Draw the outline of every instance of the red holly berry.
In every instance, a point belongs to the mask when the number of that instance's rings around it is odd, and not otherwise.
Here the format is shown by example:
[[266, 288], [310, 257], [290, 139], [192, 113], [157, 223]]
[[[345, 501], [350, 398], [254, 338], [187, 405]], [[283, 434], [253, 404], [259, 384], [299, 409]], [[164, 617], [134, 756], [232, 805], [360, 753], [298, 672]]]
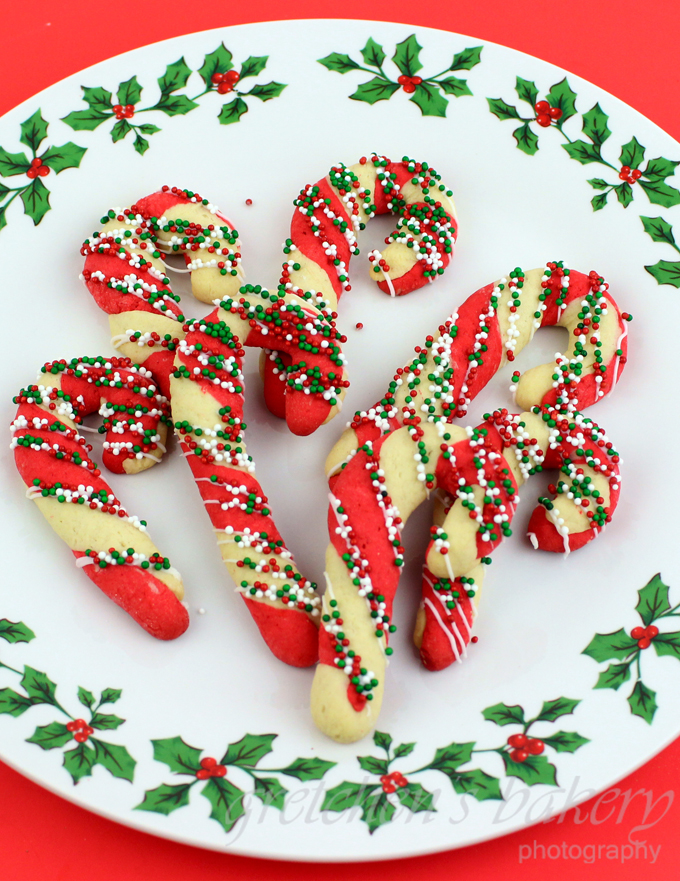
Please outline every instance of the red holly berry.
[[539, 125], [543, 127], [549, 127], [551, 124], [551, 117], [547, 113], [545, 114], [542, 113], [537, 115], [536, 120]]
[[548, 112], [551, 119], [556, 121], [560, 119], [563, 115], [563, 111], [559, 108], [555, 107], [550, 107]]
[[525, 762], [529, 754], [527, 750], [523, 749], [515, 749], [510, 752], [510, 758], [514, 761], [520, 763]]
[[649, 625], [645, 631], [645, 636], [651, 640], [655, 638], [658, 635], [659, 631], [658, 627], [654, 625]]
[[645, 629], [640, 626], [635, 626], [631, 631], [631, 636], [633, 639], [638, 640], [645, 636]]
[[422, 78], [419, 76], [413, 76], [415, 77], [411, 77], [411, 82], [416, 86], [422, 83]]
[[380, 778], [380, 782], [382, 786], [383, 792], [388, 793], [392, 793], [396, 791], [396, 787], [392, 779], [392, 775], [391, 774], [387, 775], [382, 775]]
[[415, 84], [413, 82], [409, 81], [402, 86], [404, 92], [409, 93], [414, 93], [416, 88]]
[[211, 777], [211, 770], [203, 768], [196, 772], [196, 778], [200, 780], [205, 780]]
[[200, 762], [201, 768], [206, 769], [210, 769], [214, 768], [217, 764], [216, 758], [211, 757], [204, 757]]
[[222, 73], [216, 72], [211, 77], [211, 83], [216, 85], [222, 81], [224, 76]]
[[398, 84], [403, 85], [410, 81], [409, 77], [405, 75], [400, 75], [398, 78]]
[[226, 766], [217, 764], [212, 772], [212, 777], [222, 777], [226, 776], [227, 770]]
[[646, 649], [651, 645], [651, 641], [648, 637], [644, 637], [638, 640], [638, 645], [640, 649]]
[[532, 755], [539, 755], [544, 752], [545, 746], [542, 740], [534, 738], [529, 738], [526, 749]]
[[230, 69], [232, 70], [227, 71], [223, 76], [224, 81], [229, 82], [233, 84], [237, 83], [240, 79], [240, 73], [234, 69]]
[[219, 94], [225, 94], [233, 91], [233, 84], [225, 81], [223, 81], [218, 84], [217, 90]]
[[134, 104], [129, 104], [124, 107], [123, 113], [124, 118], [132, 118], [134, 115]]
[[508, 745], [514, 748], [520, 749], [524, 748], [528, 744], [528, 740], [527, 736], [523, 733], [511, 735], [508, 739]]
[[42, 177], [43, 177], [47, 176], [50, 172], [50, 168], [45, 165], [41, 165], [37, 170], [38, 175]]
[[631, 172], [631, 176], [634, 181], [638, 180], [642, 175], [642, 172], [638, 169], [636, 169]]
[[550, 106], [548, 102], [544, 100], [540, 100], [535, 105], [535, 110], [538, 116], [540, 114], [545, 114], [549, 112]]

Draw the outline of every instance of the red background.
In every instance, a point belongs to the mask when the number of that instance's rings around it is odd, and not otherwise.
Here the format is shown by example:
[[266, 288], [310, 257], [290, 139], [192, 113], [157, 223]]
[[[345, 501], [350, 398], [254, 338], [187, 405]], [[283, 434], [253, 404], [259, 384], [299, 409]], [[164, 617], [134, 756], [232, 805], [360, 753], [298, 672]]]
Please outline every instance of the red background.
[[[311, 0], [260, 0], [256, 9], [246, 12], [226, 3], [195, 4], [176, 0], [146, 0], [133, 11], [132, 6], [45, 0], [9, 5], [0, 1], [0, 114], [64, 77], [105, 58], [152, 42], [211, 27], [280, 18], [337, 17], [388, 20], [445, 29], [507, 45], [555, 63], [622, 98], [680, 140], [680, 69], [677, 62], [677, 35], [680, 28], [680, 7], [655, 0], [642, 5], [632, 0], [572, 0], [557, 5], [540, 0], [487, 0], [483, 3], [440, 3], [439, 9], [402, 0], [344, 1], [342, 7], [328, 10]], [[655, 826], [632, 836], [660, 850], [654, 865], [640, 856], [622, 864], [620, 850], [634, 827], [642, 822], [647, 796], [638, 793], [621, 815], [625, 790], [652, 792], [654, 801], [673, 789], [680, 770], [680, 740], [626, 780], [597, 807], [596, 800], [567, 815], [563, 823], [542, 825], [476, 847], [410, 860], [353, 865], [350, 870], [355, 881], [369, 878], [378, 871], [396, 880], [424, 873], [433, 881], [474, 878], [478, 881], [502, 876], [532, 881], [549, 873], [555, 878], [637, 879], [641, 874], [675, 876], [680, 847], [676, 833], [680, 807], [662, 799], [646, 820]], [[73, 877], [186, 881], [236, 877], [240, 879], [313, 879], [320, 868], [316, 865], [271, 862], [207, 852], [148, 836], [101, 819], [45, 791], [0, 763], [0, 876], [7, 881], [70, 881]], [[519, 863], [520, 845], [545, 846], [605, 845], [592, 865], [570, 858], [539, 858]], [[619, 846], [618, 859], [607, 858], [611, 845]]]

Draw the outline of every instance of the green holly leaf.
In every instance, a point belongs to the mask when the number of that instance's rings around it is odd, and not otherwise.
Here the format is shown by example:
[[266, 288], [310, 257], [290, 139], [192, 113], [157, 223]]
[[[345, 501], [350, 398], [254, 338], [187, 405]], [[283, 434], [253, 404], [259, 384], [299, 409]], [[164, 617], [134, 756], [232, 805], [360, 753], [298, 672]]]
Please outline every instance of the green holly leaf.
[[214, 51], [206, 55], [202, 66], [198, 71], [207, 87], [212, 86], [211, 77], [216, 73], [224, 73], [233, 68], [232, 59], [232, 53], [222, 44]]
[[614, 187], [618, 200], [625, 209], [633, 199], [633, 194], [631, 186], [626, 182]]
[[538, 138], [531, 128], [529, 123], [525, 122], [522, 126], [519, 127], [512, 133], [517, 143], [517, 147], [528, 155], [534, 155], [539, 148]]
[[580, 702], [580, 699], [570, 699], [565, 697], [561, 697], [554, 700], [544, 702], [540, 714], [536, 717], [536, 721], [547, 721], [552, 722], [564, 715], [572, 714]]
[[667, 208], [680, 204], [680, 191], [659, 180], [655, 180], [647, 181], [641, 178], [638, 181], [639, 186], [643, 189], [651, 203], [660, 205]]
[[[10, 188], [0, 183], [0, 201], [5, 198], [6, 195], [10, 192]], [[2, 620], [6, 619], [0, 619], [0, 628], [2, 627]], [[0, 638], [3, 635], [0, 629]]]
[[385, 60], [386, 56], [382, 46], [375, 42], [372, 37], [369, 37], [365, 46], [361, 51], [362, 56], [366, 64], [380, 69]]
[[387, 799], [387, 795], [381, 790], [378, 790], [365, 797], [362, 804], [362, 814], [361, 818], [367, 825], [371, 835], [381, 826], [391, 821], [396, 811], [395, 806]]
[[158, 80], [158, 84], [162, 93], [167, 94], [185, 86], [192, 72], [186, 63], [183, 56], [177, 61], [167, 65], [165, 73]]
[[288, 85], [272, 81], [268, 83], [255, 85], [247, 94], [259, 98], [262, 102], [278, 97], [287, 86]]
[[551, 107], [556, 107], [562, 110], [562, 116], [559, 121], [560, 125], [576, 113], [576, 105], [575, 107], [576, 94], [570, 87], [566, 78], [553, 86], [546, 97]]
[[139, 154], [143, 156], [150, 146], [148, 141], [138, 133], [135, 138], [133, 145], [134, 149]]
[[604, 194], [599, 194], [593, 197], [594, 198], [590, 201], [594, 211], [600, 210], [605, 207], [607, 203], [608, 193], [602, 193]]
[[275, 778], [255, 777], [254, 795], [261, 800], [265, 806], [272, 806], [283, 811], [285, 797], [289, 791]]
[[166, 815], [181, 807], [186, 806], [189, 802], [189, 794], [192, 783], [172, 785], [163, 784], [152, 790], [146, 791], [143, 801], [139, 804], [135, 806], [134, 810], [143, 810], [155, 812]]
[[9, 688], [0, 689], [0, 714], [6, 714], [17, 717], [24, 713], [29, 707], [33, 706], [34, 701], [16, 692]]
[[413, 742], [411, 743], [405, 743], [400, 745], [395, 748], [394, 753], [394, 758], [399, 758], [404, 757], [412, 753], [417, 743]]
[[502, 755], [507, 775], [519, 778], [530, 786], [540, 784], [557, 786], [556, 775], [556, 768], [542, 755], [529, 755], [524, 762], [516, 762], [512, 760], [509, 753], [503, 751]]
[[402, 805], [407, 808], [413, 813], [428, 811], [435, 811], [434, 802], [434, 795], [423, 787], [418, 783], [408, 783], [406, 786], [397, 788], [397, 795]]
[[602, 110], [597, 102], [590, 110], [583, 114], [583, 132], [595, 144], [600, 146], [610, 137], [611, 133], [607, 125], [609, 117]]
[[210, 817], [220, 823], [225, 832], [229, 832], [240, 818], [246, 813], [243, 803], [244, 792], [225, 778], [212, 778], [200, 792], [212, 805]]
[[263, 757], [272, 752], [272, 743], [277, 738], [277, 734], [256, 735], [246, 734], [241, 740], [228, 745], [227, 750], [220, 761], [221, 764], [250, 768], [255, 767]]
[[[35, 638], [35, 633], [22, 622], [13, 622], [7, 619], [0, 619], [0, 637], [9, 643], [14, 644], [22, 642], [27, 643]], [[7, 188], [3, 188], [6, 192], [10, 192]], [[0, 193], [0, 199], [5, 194]]]
[[470, 47], [465, 49], [460, 52], [455, 54], [449, 70], [453, 71], [464, 70], [470, 70], [475, 66], [480, 63], [481, 59], [482, 45], [475, 47]]
[[38, 704], [43, 703], [56, 705], [56, 700], [55, 696], [56, 688], [56, 684], [49, 679], [45, 673], [25, 665], [23, 676], [21, 682], [21, 686], [31, 699], [33, 704]]
[[474, 741], [465, 743], [453, 743], [443, 748], [436, 749], [434, 760], [426, 767], [441, 771], [448, 774], [454, 772], [461, 765], [470, 761], [472, 752], [475, 745]]
[[598, 689], [605, 688], [611, 688], [616, 690], [626, 681], [630, 678], [630, 662], [622, 664], [610, 664], [605, 671], [600, 672], [597, 682], [594, 688]]
[[653, 639], [653, 644], [658, 656], [671, 656], [680, 660], [680, 632], [671, 632], [669, 633], [662, 633]]
[[623, 628], [615, 632], [608, 634], [596, 634], [582, 653], [592, 657], [595, 661], [600, 662], [607, 660], [624, 660], [633, 652], [637, 650], [637, 641], [632, 639]]
[[138, 127], [138, 131], [143, 134], [148, 135], [152, 135], [162, 130], [160, 128], [152, 124], [143, 124]]
[[73, 129], [77, 131], [91, 131], [95, 129], [102, 123], [112, 118], [113, 112], [104, 112], [91, 107], [90, 109], [72, 112], [61, 119]]
[[602, 159], [599, 146], [581, 140], [577, 140], [571, 143], [567, 143], [562, 145], [569, 156], [584, 165], [593, 162], [600, 162]]
[[81, 87], [83, 92], [83, 100], [93, 109], [102, 112], [111, 111], [113, 104], [112, 93], [101, 87]]
[[336, 765], [336, 763], [317, 758], [299, 758], [294, 760], [291, 764], [280, 771], [288, 776], [294, 777], [302, 781], [306, 781], [315, 780], [323, 778], [326, 772]]
[[396, 50], [392, 59], [402, 75], [412, 77], [422, 69], [422, 65], [419, 60], [419, 54], [422, 48], [418, 43], [415, 35], [411, 35], [404, 40], [396, 45]]
[[356, 91], [348, 97], [354, 100], [362, 101], [372, 105], [381, 100], [387, 100], [400, 88], [398, 84], [383, 79], [379, 77], [375, 77], [367, 82], [360, 84]]
[[644, 177], [646, 177], [651, 180], [662, 180], [674, 174], [676, 168], [680, 162], [669, 160], [663, 157], [659, 157], [649, 160], [646, 167], [642, 173]]
[[251, 77], [259, 75], [266, 67], [269, 56], [250, 56], [243, 63], [240, 70], [239, 78], [242, 80], [247, 77]]
[[0, 146], [0, 175], [6, 177], [15, 176], [21, 174], [25, 174], [31, 166], [30, 162], [24, 153], [10, 153]]
[[327, 811], [342, 812], [363, 803], [364, 799], [380, 788], [376, 785], [369, 785], [347, 781], [343, 782], [325, 792], [324, 799], [320, 809], [322, 811]]
[[524, 709], [519, 705], [508, 705], [500, 703], [482, 710], [482, 714], [485, 720], [493, 722], [501, 727], [510, 724], [525, 724]]
[[508, 104], [507, 102], [500, 98], [496, 99], [486, 98], [491, 112], [503, 121], [510, 119], [521, 119], [520, 115], [516, 107]]
[[659, 284], [668, 284], [680, 289], [680, 262], [674, 262], [665, 260], [661, 260], [653, 265], [645, 265], [645, 270], [655, 278]]
[[113, 142], [116, 143], [125, 138], [133, 129], [129, 122], [125, 119], [121, 119], [116, 122], [111, 131], [111, 137]]
[[645, 149], [634, 136], [632, 140], [623, 146], [620, 155], [620, 161], [622, 166], [628, 166], [632, 169], [637, 169], [644, 157]]
[[95, 761], [107, 769], [114, 777], [127, 780], [132, 783], [134, 776], [134, 770], [137, 763], [124, 746], [106, 742], [90, 737], [90, 741], [93, 745], [95, 749]]
[[102, 692], [100, 702], [100, 706], [107, 703], [113, 703], [117, 702], [120, 698], [122, 694], [122, 689], [117, 689], [107, 688]]
[[390, 734], [385, 732], [375, 731], [373, 738], [375, 745], [389, 753], [389, 750], [393, 742], [393, 739]]
[[49, 191], [45, 186], [40, 179], [36, 178], [21, 192], [20, 197], [24, 206], [24, 211], [33, 221], [36, 226], [40, 223], [46, 213], [50, 210], [49, 195]]
[[117, 102], [122, 105], [136, 105], [140, 100], [142, 92], [142, 88], [134, 74], [128, 81], [120, 82], [117, 94]]
[[237, 98], [232, 101], [222, 106], [221, 110], [218, 116], [220, 124], [230, 124], [238, 122], [243, 114], [248, 111], [248, 105], [241, 98]]
[[610, 184], [606, 180], [602, 179], [594, 178], [587, 181], [594, 189], [601, 190], [605, 190], [609, 188]]
[[185, 115], [198, 106], [198, 104], [186, 95], [178, 94], [163, 93], [157, 103], [150, 109], [160, 110], [169, 116]]
[[34, 743], [40, 746], [44, 750], [49, 750], [62, 747], [68, 742], [73, 739], [73, 733], [69, 731], [65, 725], [56, 721], [44, 726], [40, 726], [36, 728], [34, 733], [31, 737], [26, 739], [26, 742]]
[[97, 712], [91, 718], [90, 725], [100, 730], [114, 730], [124, 723], [126, 719], [110, 714], [105, 714]]
[[7, 205], [0, 205], [0, 231], [7, 225], [6, 214], [7, 209]]
[[372, 756], [357, 756], [357, 760], [361, 768], [368, 773], [380, 776], [388, 774], [388, 760], [376, 758]]
[[89, 691], [79, 686], [78, 691], [78, 699], [81, 704], [91, 709], [95, 703], [95, 698], [93, 694]]
[[78, 168], [87, 149], [79, 146], [71, 142], [69, 142], [59, 147], [50, 147], [41, 155], [42, 162], [58, 174], [64, 170], [70, 168]]
[[451, 781], [454, 789], [458, 794], [469, 794], [479, 801], [490, 800], [502, 800], [503, 798], [500, 788], [500, 781], [496, 778], [479, 769], [473, 769], [473, 770], [450, 776]]
[[576, 732], [568, 732], [560, 731], [551, 736], [543, 738], [543, 742], [556, 750], [556, 752], [564, 752], [573, 753], [591, 740], [583, 737]]
[[[455, 77], [449, 77], [442, 80], [435, 80], [434, 82], [439, 85], [445, 94], [457, 97], [472, 95], [466, 80]], [[416, 88], [416, 95], [422, 87], [422, 84]]]
[[361, 66], [347, 55], [338, 53], [332, 53], [327, 56], [317, 61], [329, 70], [344, 74], [353, 70], [360, 69]]
[[48, 124], [42, 116], [40, 108], [28, 119], [21, 123], [21, 132], [20, 141], [36, 153], [41, 143], [46, 137], [48, 128]]
[[[664, 584], [658, 572], [643, 588], [638, 591], [638, 602], [635, 609], [646, 627], [671, 608], [668, 597], [669, 587]], [[671, 227], [661, 218], [649, 218], [641, 217], [645, 229], [655, 241], [669, 241], [672, 245], [674, 241]], [[655, 238], [647, 225], [658, 224], [653, 228], [662, 230], [659, 238]]]
[[647, 723], [651, 724], [657, 708], [656, 697], [656, 693], [650, 689], [639, 679], [635, 685], [632, 693], [627, 699], [631, 709], [632, 714], [636, 715], [644, 719]]
[[[671, 225], [661, 217], [652, 218], [641, 215], [640, 220], [642, 221], [645, 232], [651, 237], [654, 242], [667, 243], [671, 245], [675, 245], [675, 239]], [[651, 580], [660, 579], [660, 575], [657, 575]], [[666, 586], [666, 602], [668, 602], [667, 597], [668, 589]], [[653, 619], [649, 621], [644, 622], [649, 624]]]
[[151, 741], [154, 749], [154, 759], [164, 763], [175, 773], [195, 775], [200, 768], [202, 749], [193, 747], [186, 743], [180, 736], [170, 738]]
[[448, 100], [442, 96], [436, 86], [423, 82], [417, 86], [415, 91], [409, 100], [416, 104], [420, 109], [423, 116], [428, 116], [445, 117], [448, 104]]
[[517, 76], [515, 89], [520, 100], [527, 102], [531, 106], [533, 111], [538, 98], [538, 89], [533, 81], [529, 81]]
[[63, 756], [63, 765], [71, 776], [75, 786], [84, 777], [91, 776], [93, 768], [96, 762], [95, 750], [90, 748], [84, 743], [80, 743], [73, 749], [65, 752]]

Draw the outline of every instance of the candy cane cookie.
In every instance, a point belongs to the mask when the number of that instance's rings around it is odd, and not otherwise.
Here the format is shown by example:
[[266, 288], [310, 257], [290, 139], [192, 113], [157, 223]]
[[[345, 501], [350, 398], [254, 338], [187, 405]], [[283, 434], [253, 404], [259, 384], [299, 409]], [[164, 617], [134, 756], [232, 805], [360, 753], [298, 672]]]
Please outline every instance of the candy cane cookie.
[[[301, 304], [307, 313], [316, 309], [334, 328], [339, 300], [343, 292], [351, 290], [349, 267], [351, 257], [359, 253], [357, 236], [373, 216], [390, 213], [398, 217], [396, 228], [385, 240], [387, 248], [369, 253], [372, 276], [382, 291], [394, 297], [404, 295], [433, 281], [442, 274], [452, 258], [458, 227], [452, 193], [431, 166], [405, 157], [398, 163], [375, 154], [349, 167], [338, 163], [316, 184], [304, 187], [297, 198], [289, 237], [284, 244], [284, 261], [278, 290], [281, 297], [296, 295], [308, 301]], [[265, 400], [272, 413], [287, 420], [293, 433], [306, 434], [336, 414], [348, 383], [337, 381], [343, 377], [334, 364], [326, 365], [303, 346], [297, 362], [270, 343], [261, 358]], [[311, 395], [306, 421], [301, 422], [289, 399], [296, 392]], [[293, 323], [293, 328], [311, 333], [314, 348], [313, 328]], [[313, 395], [313, 386], [331, 393]]]
[[133, 473], [157, 464], [162, 454], [169, 413], [166, 397], [160, 395], [147, 370], [133, 365], [128, 359], [99, 357], [57, 361], [44, 365], [37, 383], [21, 390], [13, 400], [19, 406], [11, 428], [15, 462], [27, 489], [27, 494], [76, 557], [76, 564], [100, 589], [154, 637], [168, 640], [183, 634], [189, 623], [188, 613], [181, 602], [183, 594], [182, 578], [155, 546], [146, 532], [146, 522], [127, 512], [90, 456], [91, 448], [79, 431], [84, 416], [98, 411], [103, 415], [105, 438], [102, 462], [116, 473]]
[[171, 383], [172, 405], [176, 431], [215, 532], [223, 560], [264, 639], [275, 656], [286, 663], [300, 667], [309, 666], [317, 660], [320, 600], [315, 585], [300, 574], [274, 522], [268, 501], [255, 474], [255, 464], [246, 451], [243, 417], [244, 381], [242, 370], [243, 349], [240, 334], [248, 333], [250, 324], [236, 313], [220, 307], [205, 319], [189, 319], [183, 328], [187, 336], [178, 343]]

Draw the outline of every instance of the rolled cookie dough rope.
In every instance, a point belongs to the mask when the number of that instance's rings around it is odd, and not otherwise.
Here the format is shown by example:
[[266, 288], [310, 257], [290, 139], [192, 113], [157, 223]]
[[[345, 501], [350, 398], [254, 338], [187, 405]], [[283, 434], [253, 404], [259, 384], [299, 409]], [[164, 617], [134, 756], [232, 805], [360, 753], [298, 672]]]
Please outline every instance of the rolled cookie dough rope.
[[77, 430], [83, 417], [100, 409], [105, 418], [106, 439], [103, 460], [119, 473], [143, 470], [159, 460], [167, 410], [144, 368], [136, 368], [126, 359], [84, 358], [45, 364], [38, 383], [22, 390], [13, 400], [19, 407], [11, 428], [15, 461], [30, 498], [76, 557], [76, 564], [110, 598], [133, 617], [150, 634], [161, 639], [174, 639], [187, 629], [189, 616], [181, 602], [183, 591], [181, 577], [146, 534], [146, 522], [127, 513], [89, 455], [91, 448]]
[[316, 593], [316, 586], [300, 574], [274, 523], [267, 499], [255, 474], [255, 464], [246, 452], [243, 417], [244, 381], [242, 371], [243, 348], [235, 329], [248, 331], [250, 325], [231, 313], [218, 308], [205, 319], [191, 319], [183, 326], [187, 336], [179, 342], [175, 358], [175, 370], [171, 379], [172, 404], [176, 430], [217, 536], [222, 558], [264, 639], [276, 657], [289, 664], [302, 667], [312, 665], [318, 657], [318, 631], [320, 600]]
[[[401, 296], [427, 284], [443, 273], [451, 258], [457, 233], [457, 224], [452, 194], [432, 167], [405, 157], [399, 163], [374, 154], [349, 167], [341, 163], [331, 168], [328, 175], [313, 185], [307, 185], [296, 200], [290, 235], [284, 244], [285, 257], [279, 288], [280, 296], [293, 293], [310, 301], [307, 308], [315, 309], [335, 327], [338, 302], [343, 292], [351, 290], [349, 267], [351, 257], [359, 253], [357, 235], [376, 214], [392, 213], [398, 217], [396, 228], [385, 240], [387, 247], [381, 252], [374, 250], [369, 255], [373, 276], [381, 290], [393, 296]], [[290, 396], [297, 392], [309, 393], [305, 381], [310, 359], [302, 352], [303, 363], [294, 361], [270, 344], [261, 361], [266, 403], [274, 414], [289, 421]], [[337, 384], [337, 368], [331, 365], [316, 380], [334, 392], [333, 397], [319, 396], [311, 403], [316, 411], [315, 424], [331, 419], [339, 407], [346, 384]], [[301, 433], [300, 426], [290, 425], [294, 432]]]

